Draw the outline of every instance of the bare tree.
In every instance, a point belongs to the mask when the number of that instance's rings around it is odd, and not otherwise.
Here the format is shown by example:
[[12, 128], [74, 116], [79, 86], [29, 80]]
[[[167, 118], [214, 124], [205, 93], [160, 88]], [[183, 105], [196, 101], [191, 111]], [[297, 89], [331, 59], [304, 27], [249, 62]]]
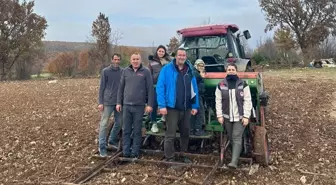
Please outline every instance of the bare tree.
[[330, 36], [325, 40], [325, 41], [321, 43], [321, 45], [317, 48], [317, 52], [315, 58], [336, 58], [336, 37]]
[[170, 53], [175, 52], [178, 48], [180, 43], [179, 39], [175, 36], [171, 38], [169, 44], [167, 45], [168, 49], [168, 53], [169, 51]]
[[111, 34], [111, 40], [110, 38], [112, 52], [114, 53], [115, 52], [120, 52], [116, 50], [118, 50], [118, 48], [119, 44], [121, 39], [123, 38], [123, 33], [119, 30], [118, 29], [114, 30]]
[[259, 0], [259, 3], [262, 9], [265, 13], [266, 19], [268, 22], [265, 31], [271, 30], [277, 26], [283, 27], [285, 26], [289, 28], [294, 33], [296, 42], [301, 49], [304, 55], [309, 54], [309, 49], [318, 45], [328, 37], [330, 33], [336, 35], [336, 5], [335, 0], [290, 0]]
[[212, 23], [211, 18], [211, 17], [206, 18], [208, 19], [203, 20], [201, 24], [204, 25], [208, 25]]
[[266, 58], [264, 59], [271, 63], [276, 63], [277, 58], [278, 54], [278, 52], [275, 44], [272, 38], [268, 38], [263, 41], [261, 39], [258, 44], [258, 47], [257, 52], [261, 54], [261, 55]]
[[28, 1], [23, 1], [21, 4], [19, 0], [0, 0], [0, 31], [0, 80], [4, 80], [7, 78], [7, 74], [10, 73], [15, 63], [19, 62], [20, 56], [29, 54], [29, 52], [34, 48], [41, 43], [41, 39], [45, 37], [45, 30], [48, 26], [45, 18], [40, 16], [33, 12], [34, 1], [26, 2]]

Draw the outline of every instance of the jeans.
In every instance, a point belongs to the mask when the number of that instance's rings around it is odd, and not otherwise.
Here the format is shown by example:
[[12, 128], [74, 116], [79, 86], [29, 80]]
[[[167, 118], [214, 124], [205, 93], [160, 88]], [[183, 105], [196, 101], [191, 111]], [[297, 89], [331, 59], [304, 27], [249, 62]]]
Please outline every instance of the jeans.
[[117, 145], [118, 141], [117, 135], [118, 135], [121, 129], [121, 120], [120, 113], [116, 111], [115, 105], [104, 105], [104, 109], [102, 115], [102, 117], [100, 122], [99, 137], [99, 150], [101, 154], [106, 154], [106, 147], [107, 143], [106, 141], [108, 133], [109, 123], [109, 119], [112, 113], [114, 112], [114, 119], [115, 121], [111, 130], [109, 138], [109, 144]]
[[174, 157], [175, 148], [174, 147], [174, 140], [176, 136], [176, 132], [178, 126], [179, 127], [180, 137], [180, 148], [181, 152], [187, 152], [188, 147], [189, 143], [190, 125], [190, 121], [191, 111], [190, 109], [183, 111], [168, 108], [167, 110], [166, 121], [166, 128], [164, 144], [164, 152], [165, 158], [169, 159]]
[[[142, 139], [142, 122], [145, 106], [136, 106], [124, 105], [123, 108], [123, 153], [124, 157], [138, 157], [141, 145]], [[131, 145], [131, 136], [133, 130], [133, 139], [132, 148]]]
[[153, 110], [150, 114], [150, 118], [152, 123], [157, 121], [157, 111], [158, 107], [157, 98], [156, 89], [154, 86], [154, 97], [153, 106]]

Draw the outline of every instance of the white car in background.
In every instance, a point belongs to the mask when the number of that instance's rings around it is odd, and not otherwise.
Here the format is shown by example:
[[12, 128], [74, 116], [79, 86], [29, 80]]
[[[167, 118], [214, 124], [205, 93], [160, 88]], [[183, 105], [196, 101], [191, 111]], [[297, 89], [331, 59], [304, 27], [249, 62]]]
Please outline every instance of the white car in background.
[[327, 68], [332, 67], [336, 67], [336, 66], [335, 62], [333, 58], [329, 58], [331, 59], [326, 59], [312, 60], [314, 61], [310, 62], [310, 66], [313, 67], [317, 68], [321, 68], [324, 67], [322, 68], [329, 67]]

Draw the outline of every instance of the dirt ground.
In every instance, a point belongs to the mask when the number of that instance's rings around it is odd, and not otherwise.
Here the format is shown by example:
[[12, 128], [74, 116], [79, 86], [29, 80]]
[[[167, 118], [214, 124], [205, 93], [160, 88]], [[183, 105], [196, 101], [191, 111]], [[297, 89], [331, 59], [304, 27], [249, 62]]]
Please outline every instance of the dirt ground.
[[[0, 141], [0, 184], [56, 184], [66, 182], [71, 182], [79, 176], [79, 167], [94, 166], [99, 160], [90, 158], [97, 148], [97, 128], [100, 117], [97, 106], [98, 79], [66, 79], [52, 84], [45, 80], [41, 80], [18, 82], [0, 82], [0, 124], [1, 128]], [[336, 71], [326, 70], [296, 70], [294, 71], [274, 71], [264, 72], [265, 87], [270, 94], [270, 104], [266, 115], [268, 134], [271, 143], [272, 165], [266, 168], [260, 167], [252, 176], [245, 172], [216, 172], [214, 184], [312, 184], [329, 185], [336, 184], [336, 117], [332, 117], [336, 111]], [[191, 169], [186, 171], [168, 169], [151, 165], [130, 164], [118, 167], [111, 172], [104, 173], [94, 178], [89, 184], [162, 184], [168, 182], [156, 177], [150, 176], [150, 174], [179, 174], [184, 177], [200, 182], [210, 170]], [[178, 184], [189, 184], [182, 179]], [[135, 172], [139, 175], [130, 174]]]

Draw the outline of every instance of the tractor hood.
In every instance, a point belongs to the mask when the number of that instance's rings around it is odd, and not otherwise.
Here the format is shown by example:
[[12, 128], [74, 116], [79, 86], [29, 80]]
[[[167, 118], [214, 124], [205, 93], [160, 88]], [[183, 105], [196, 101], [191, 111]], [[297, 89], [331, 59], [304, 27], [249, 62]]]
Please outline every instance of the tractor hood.
[[[227, 74], [226, 72], [219, 72], [221, 73], [215, 72], [209, 72], [205, 75], [204, 79], [222, 79], [226, 78]], [[257, 79], [260, 74], [259, 72], [238, 72], [238, 74], [239, 78], [244, 79]]]
[[[219, 82], [227, 76], [227, 73], [223, 72], [209, 72], [205, 74], [204, 81], [207, 96], [213, 96], [216, 88]], [[238, 74], [239, 78], [245, 81], [249, 86], [251, 90], [252, 91], [256, 91], [257, 87], [258, 89], [258, 84], [262, 78], [262, 77], [261, 73], [257, 72], [238, 72]]]

